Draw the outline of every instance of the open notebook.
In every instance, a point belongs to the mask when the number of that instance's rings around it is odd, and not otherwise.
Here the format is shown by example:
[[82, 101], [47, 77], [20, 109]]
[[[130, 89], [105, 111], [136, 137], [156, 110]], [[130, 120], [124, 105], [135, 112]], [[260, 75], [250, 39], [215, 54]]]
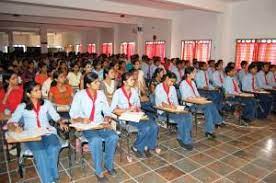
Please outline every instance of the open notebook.
[[26, 130], [25, 130], [19, 133], [12, 132], [8, 132], [7, 135], [8, 137], [13, 139], [17, 141], [23, 140], [26, 139], [30, 139], [40, 137], [44, 135], [50, 134], [51, 133], [48, 129], [44, 128], [36, 128], [38, 129]]
[[119, 120], [129, 121], [134, 122], [139, 122], [142, 118], [143, 120], [143, 118], [145, 114], [144, 112], [124, 112], [124, 114], [123, 112], [119, 118]]
[[97, 129], [103, 128], [103, 126], [99, 124], [92, 122], [90, 123], [86, 123], [88, 124], [82, 123], [76, 123], [70, 124], [70, 128], [71, 127], [81, 130]]

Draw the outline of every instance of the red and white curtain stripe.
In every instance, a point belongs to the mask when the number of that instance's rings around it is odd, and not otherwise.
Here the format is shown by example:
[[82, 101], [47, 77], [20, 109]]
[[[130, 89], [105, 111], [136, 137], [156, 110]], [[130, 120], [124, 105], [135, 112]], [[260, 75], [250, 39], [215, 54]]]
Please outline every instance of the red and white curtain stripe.
[[112, 43], [103, 43], [101, 49], [101, 53], [104, 54], [108, 55], [112, 55], [113, 51]]
[[197, 59], [198, 61], [202, 61], [206, 62], [210, 59], [211, 55], [211, 49], [212, 41], [210, 40], [186, 40], [181, 42], [181, 59], [186, 60], [192, 61], [193, 59]]
[[87, 51], [89, 54], [96, 53], [96, 44], [90, 43], [89, 45], [88, 43]]
[[120, 53], [123, 54], [127, 55], [128, 58], [130, 58], [132, 54], [133, 56], [135, 53], [135, 42], [123, 42], [122, 44], [121, 42], [120, 49]]
[[155, 56], [161, 57], [161, 62], [163, 62], [165, 57], [165, 41], [157, 41], [151, 42], [153, 41], [147, 41], [145, 45], [145, 54], [150, 58], [154, 57]]

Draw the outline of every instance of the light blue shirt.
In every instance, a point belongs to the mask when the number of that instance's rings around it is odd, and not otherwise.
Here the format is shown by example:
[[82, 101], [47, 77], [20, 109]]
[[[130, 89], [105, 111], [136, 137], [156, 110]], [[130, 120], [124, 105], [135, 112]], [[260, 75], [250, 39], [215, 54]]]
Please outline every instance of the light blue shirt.
[[180, 83], [182, 79], [182, 77], [183, 77], [185, 73], [185, 69], [181, 69], [180, 71], [177, 67], [174, 67], [172, 70], [172, 71], [177, 77], [177, 83]]
[[151, 79], [156, 68], [155, 68], [154, 64], [148, 65], [150, 64], [144, 63], [142, 63], [141, 69], [144, 73], [144, 77], [148, 79]]
[[[235, 78], [228, 76], [226, 76], [224, 81], [223, 86], [224, 89], [226, 94], [228, 94], [232, 95], [237, 94], [241, 92], [239, 87], [238, 84], [238, 83], [235, 79]], [[235, 92], [234, 83], [232, 82], [236, 82], [238, 88], [238, 92]]]
[[[196, 72], [195, 80], [198, 88], [201, 89], [205, 87], [207, 87], [206, 82], [206, 81], [207, 78], [208, 87], [208, 89], [214, 89], [214, 87], [210, 84], [209, 79], [209, 77], [207, 71], [199, 70], [198, 70], [197, 74]], [[205, 80], [205, 73], [206, 71], [206, 79]]]
[[242, 81], [242, 89], [243, 91], [252, 92], [254, 91], [252, 84], [253, 79], [251, 78], [253, 77], [255, 78], [254, 82], [255, 90], [259, 88], [257, 87], [256, 82], [256, 77], [254, 76], [250, 73], [249, 73], [245, 75]]
[[[120, 88], [116, 90], [113, 96], [111, 104], [111, 111], [112, 111], [118, 107], [118, 108], [123, 109], [128, 109], [130, 107], [128, 101], [127, 97], [124, 94], [122, 90], [122, 88]], [[130, 103], [132, 106], [141, 107], [140, 100], [138, 92], [135, 88], [131, 88], [131, 92]]]
[[207, 72], [208, 72], [208, 76], [210, 81], [213, 81], [213, 73], [216, 71], [215, 68], [211, 67], [208, 67]]
[[276, 87], [276, 82], [274, 74], [271, 70], [270, 73], [269, 71], [267, 75], [268, 81], [270, 86]]
[[[155, 89], [155, 103], [157, 106], [162, 105], [163, 102], [167, 104], [169, 104], [169, 102], [170, 101], [171, 103], [175, 105], [179, 105], [177, 94], [176, 90], [174, 86], [171, 86], [169, 89], [169, 93], [167, 98], [167, 95], [163, 87], [163, 83], [161, 83], [157, 85]], [[162, 111], [158, 111], [159, 114], [163, 113]], [[168, 97], [169, 99], [169, 100], [168, 102]]]
[[103, 80], [103, 69], [99, 70], [101, 71], [97, 71], [94, 69], [91, 71], [97, 74], [98, 74], [99, 80]]
[[[78, 91], [75, 95], [73, 99], [69, 114], [71, 118], [90, 118], [91, 112], [93, 106], [93, 102], [92, 101], [88, 95], [85, 89]], [[109, 107], [107, 99], [103, 91], [99, 90], [97, 92], [97, 97], [95, 103], [94, 123], [99, 124], [103, 122], [104, 118], [102, 114], [102, 111], [105, 116], [109, 116], [111, 113], [110, 107]]]
[[[22, 103], [18, 105], [18, 106], [12, 115], [12, 116], [8, 122], [8, 123], [13, 122], [17, 123], [19, 122], [23, 122], [24, 124], [24, 130], [29, 130], [36, 129], [38, 128], [37, 123], [37, 119], [36, 114], [34, 110], [29, 110], [25, 109], [26, 105], [25, 103]], [[40, 106], [39, 115], [38, 115], [41, 128], [48, 128], [51, 133], [56, 134], [56, 129], [49, 124], [49, 120], [50, 120], [48, 117], [55, 121], [59, 121], [60, 120], [60, 116], [56, 111], [53, 105], [50, 101], [46, 100], [44, 100], [44, 104]]]
[[184, 100], [191, 97], [199, 97], [200, 95], [198, 91], [195, 83], [194, 82], [193, 80], [192, 83], [192, 87], [190, 86], [186, 80], [183, 80], [180, 84], [179, 88], [180, 90], [181, 98]]
[[241, 84], [244, 77], [247, 73], [248, 72], [244, 69], [242, 69], [238, 72], [237, 76], [238, 76], [239, 83], [240, 82]]
[[261, 70], [256, 74], [257, 86], [258, 88], [267, 89], [272, 89], [272, 85], [271, 87], [269, 84], [268, 76], [264, 73], [265, 72]]
[[[213, 75], [212, 77], [213, 85], [217, 87], [221, 87], [223, 86], [224, 78], [224, 73], [221, 71], [216, 70], [212, 75]], [[222, 78], [222, 82], [221, 80]]]

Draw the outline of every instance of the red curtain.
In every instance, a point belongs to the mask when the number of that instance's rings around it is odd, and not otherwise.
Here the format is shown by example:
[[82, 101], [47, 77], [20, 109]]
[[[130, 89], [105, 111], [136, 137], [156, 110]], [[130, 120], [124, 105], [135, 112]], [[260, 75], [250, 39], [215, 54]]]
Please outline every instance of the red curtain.
[[211, 40], [191, 40], [189, 41], [182, 41], [181, 58], [185, 60], [189, 60], [192, 61], [195, 57], [198, 61], [202, 61], [206, 62], [210, 59], [211, 53]]
[[92, 53], [96, 53], [96, 44], [88, 44], [88, 49], [87, 51], [90, 55]]
[[252, 39], [250, 40], [237, 40], [236, 47], [236, 54], [235, 59], [236, 57], [236, 68], [240, 68], [240, 62], [244, 60], [250, 62], [254, 61], [271, 62], [272, 64], [276, 64], [276, 40], [266, 39], [259, 40], [257, 39]]
[[121, 43], [120, 49], [120, 53], [123, 54], [127, 55], [128, 58], [130, 58], [132, 54], [133, 56], [135, 52], [135, 43], [133, 42], [123, 42], [125, 43]]
[[102, 46], [102, 53], [108, 55], [112, 55], [112, 43], [103, 43]]
[[165, 42], [163, 41], [158, 41], [154, 42], [146, 42], [145, 47], [145, 54], [150, 58], [154, 57], [152, 56], [157, 56], [161, 58], [161, 62], [164, 62], [165, 54]]
[[192, 61], [194, 57], [195, 49], [195, 41], [182, 41], [182, 46], [181, 44], [182, 49], [180, 50], [182, 50], [181, 59], [186, 60]]

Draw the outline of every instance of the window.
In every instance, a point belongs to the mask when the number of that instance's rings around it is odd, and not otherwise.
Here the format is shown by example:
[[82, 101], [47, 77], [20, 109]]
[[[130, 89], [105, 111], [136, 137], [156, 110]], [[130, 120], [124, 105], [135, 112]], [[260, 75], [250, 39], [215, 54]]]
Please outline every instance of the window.
[[14, 45], [12, 46], [16, 49], [18, 49], [22, 48], [23, 52], [26, 52], [26, 46], [24, 45]]
[[156, 56], [161, 57], [161, 61], [163, 62], [165, 57], [165, 41], [157, 41], [153, 42], [147, 41], [145, 45], [145, 53], [149, 58], [153, 58], [151, 57]]
[[244, 60], [250, 62], [254, 61], [271, 62], [272, 64], [276, 64], [276, 39], [242, 39], [244, 40], [238, 39], [236, 42], [236, 57], [235, 55], [236, 61], [236, 68], [240, 68], [240, 62]]
[[75, 46], [75, 50], [76, 54], [78, 53], [82, 53], [83, 51], [83, 45], [82, 44], [78, 44]]
[[66, 46], [65, 49], [67, 53], [74, 51], [73, 50], [73, 45], [70, 44]]
[[210, 59], [211, 53], [211, 45], [212, 41], [210, 40], [186, 40], [181, 42], [181, 59], [185, 60], [189, 60], [192, 61], [193, 59], [197, 59], [198, 61], [202, 61], [206, 62]]
[[96, 53], [96, 44], [94, 44], [90, 43], [89, 45], [88, 43], [88, 50], [87, 51], [89, 54]]
[[131, 55], [134, 55], [135, 51], [135, 42], [123, 42], [122, 44], [121, 42], [120, 49], [120, 53], [123, 54], [127, 55], [127, 56], [129, 59]]
[[101, 53], [108, 55], [112, 55], [112, 51], [113, 47], [112, 49], [112, 43], [104, 43], [103, 42], [102, 47]]

